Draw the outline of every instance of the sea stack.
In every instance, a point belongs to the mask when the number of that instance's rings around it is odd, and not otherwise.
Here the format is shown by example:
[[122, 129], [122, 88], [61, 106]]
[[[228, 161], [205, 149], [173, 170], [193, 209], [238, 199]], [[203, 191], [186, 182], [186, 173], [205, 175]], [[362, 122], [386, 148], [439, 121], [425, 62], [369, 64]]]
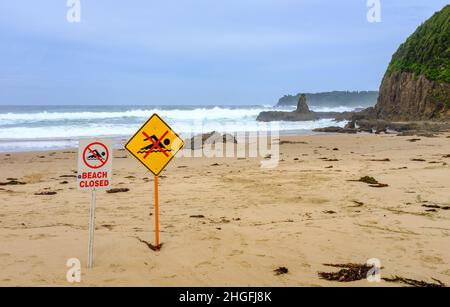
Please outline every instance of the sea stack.
[[256, 119], [258, 121], [268, 122], [273, 121], [311, 121], [320, 119], [325, 118], [333, 118], [337, 120], [346, 120], [350, 119], [353, 114], [352, 112], [345, 112], [341, 113], [337, 112], [315, 112], [310, 110], [308, 105], [306, 101], [306, 95], [302, 94], [299, 98], [297, 105], [297, 110], [288, 112], [284, 111], [264, 111], [259, 114]]
[[299, 99], [297, 105], [297, 107], [296, 112], [301, 113], [305, 113], [303, 114], [310, 113], [310, 111], [306, 101], [306, 95], [304, 94], [302, 94]]

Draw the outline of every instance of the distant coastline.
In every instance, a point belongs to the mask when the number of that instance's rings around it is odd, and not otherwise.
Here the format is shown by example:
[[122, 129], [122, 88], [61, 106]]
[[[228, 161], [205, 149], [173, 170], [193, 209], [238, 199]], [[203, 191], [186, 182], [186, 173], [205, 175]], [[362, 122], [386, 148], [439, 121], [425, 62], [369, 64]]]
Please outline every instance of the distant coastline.
[[[379, 92], [377, 91], [330, 91], [332, 92], [305, 93], [308, 104], [312, 106], [316, 106], [320, 107], [325, 106], [329, 107], [332, 106], [363, 107], [368, 107], [373, 106], [376, 104]], [[299, 93], [295, 95], [286, 95], [280, 98], [275, 106], [277, 107], [296, 106], [300, 96], [303, 93]]]

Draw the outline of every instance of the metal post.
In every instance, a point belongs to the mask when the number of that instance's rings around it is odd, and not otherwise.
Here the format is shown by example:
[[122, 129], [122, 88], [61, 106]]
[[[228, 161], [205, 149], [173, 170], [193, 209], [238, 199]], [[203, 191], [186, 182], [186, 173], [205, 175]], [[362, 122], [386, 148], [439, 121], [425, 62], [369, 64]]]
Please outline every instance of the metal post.
[[155, 204], [155, 245], [157, 251], [159, 248], [159, 217], [158, 198], [158, 176], [156, 176], [155, 175], [154, 180]]
[[93, 266], [93, 255], [94, 239], [95, 221], [95, 217], [96, 197], [96, 191], [94, 188], [91, 193], [91, 204], [89, 220], [89, 235], [88, 256], [88, 263], [87, 267], [90, 268], [94, 267]]

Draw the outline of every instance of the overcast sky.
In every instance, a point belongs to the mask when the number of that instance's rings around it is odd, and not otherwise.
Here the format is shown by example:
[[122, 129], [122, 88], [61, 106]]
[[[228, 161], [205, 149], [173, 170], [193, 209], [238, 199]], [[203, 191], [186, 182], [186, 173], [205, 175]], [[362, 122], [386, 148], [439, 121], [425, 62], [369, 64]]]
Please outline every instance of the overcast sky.
[[446, 4], [448, 0], [381, 0], [381, 23], [369, 23], [366, 18], [367, 11], [366, 0], [162, 0], [81, 0], [81, 23], [68, 23], [66, 0], [0, 0], [0, 104], [270, 104], [274, 104], [281, 95], [301, 92], [314, 92], [334, 90], [376, 90], [392, 55], [401, 43], [424, 21]]

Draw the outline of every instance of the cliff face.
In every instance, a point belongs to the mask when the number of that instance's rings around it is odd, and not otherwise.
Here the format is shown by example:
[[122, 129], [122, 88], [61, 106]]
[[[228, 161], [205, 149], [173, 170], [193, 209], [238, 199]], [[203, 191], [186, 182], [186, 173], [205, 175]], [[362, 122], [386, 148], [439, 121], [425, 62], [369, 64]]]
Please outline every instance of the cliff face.
[[382, 82], [377, 103], [374, 109], [377, 118], [391, 120], [435, 120], [450, 119], [450, 5], [446, 5], [441, 11], [436, 13], [419, 27], [399, 48], [393, 56]]
[[431, 120], [435, 119], [437, 120], [450, 118], [450, 110], [449, 106], [450, 92], [450, 83], [432, 81], [428, 79], [423, 75], [416, 76], [416, 74], [407, 72], [396, 72], [385, 76], [380, 88], [380, 92], [377, 105], [375, 106], [375, 110], [377, 118], [389, 120]]

